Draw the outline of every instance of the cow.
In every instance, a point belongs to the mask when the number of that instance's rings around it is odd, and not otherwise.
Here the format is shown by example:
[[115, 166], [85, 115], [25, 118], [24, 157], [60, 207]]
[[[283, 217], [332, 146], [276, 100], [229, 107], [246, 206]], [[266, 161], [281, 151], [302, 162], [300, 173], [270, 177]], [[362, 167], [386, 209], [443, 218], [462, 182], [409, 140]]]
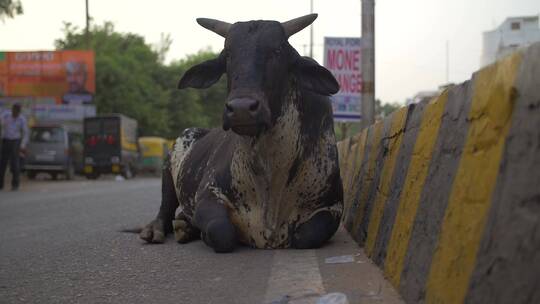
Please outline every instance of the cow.
[[331, 73], [311, 58], [303, 57], [289, 44], [288, 38], [309, 25], [316, 19], [317, 14], [311, 14], [282, 23], [264, 20], [230, 23], [212, 19], [200, 18], [196, 21], [203, 27], [225, 38], [224, 48], [217, 57], [194, 66], [187, 70], [179, 82], [178, 88], [206, 88], [217, 82], [223, 74], [227, 74], [227, 95], [224, 108], [222, 129], [187, 128], [176, 141], [163, 170], [162, 177], [162, 201], [157, 217], [140, 231], [140, 238], [150, 243], [163, 243], [166, 234], [174, 232], [175, 239], [181, 244], [200, 238], [217, 253], [232, 252], [240, 243], [257, 248], [318, 248], [331, 238], [338, 228], [343, 210], [343, 193], [329, 96], [339, 91], [339, 85]]

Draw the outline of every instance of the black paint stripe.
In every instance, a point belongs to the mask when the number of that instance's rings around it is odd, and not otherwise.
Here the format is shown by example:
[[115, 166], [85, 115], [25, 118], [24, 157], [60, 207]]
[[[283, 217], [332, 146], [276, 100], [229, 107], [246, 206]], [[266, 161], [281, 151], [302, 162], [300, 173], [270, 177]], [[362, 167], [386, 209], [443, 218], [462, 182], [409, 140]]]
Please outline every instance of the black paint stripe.
[[407, 303], [418, 303], [424, 300], [425, 285], [428, 277], [432, 258], [436, 247], [440, 229], [445, 212], [455, 176], [459, 163], [466, 138], [469, 124], [467, 120], [473, 94], [473, 81], [468, 81], [450, 89], [445, 109], [442, 116], [442, 120], [425, 183], [423, 188], [406, 255], [399, 288], [400, 292]]
[[379, 227], [379, 229], [372, 254], [372, 258], [375, 263], [382, 267], [386, 256], [387, 245], [391, 237], [392, 229], [395, 221], [396, 215], [399, 205], [402, 188], [406, 178], [409, 166], [419, 129], [422, 121], [423, 113], [428, 101], [418, 104], [413, 108], [409, 108], [406, 121], [402, 144], [400, 148], [393, 175], [390, 188], [390, 192], [387, 199]]

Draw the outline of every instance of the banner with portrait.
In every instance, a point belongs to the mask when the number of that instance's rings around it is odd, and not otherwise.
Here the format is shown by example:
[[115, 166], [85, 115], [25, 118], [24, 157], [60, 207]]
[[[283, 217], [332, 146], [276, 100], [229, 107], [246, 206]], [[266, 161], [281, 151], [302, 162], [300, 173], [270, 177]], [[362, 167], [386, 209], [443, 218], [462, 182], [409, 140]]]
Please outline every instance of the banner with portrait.
[[0, 97], [38, 97], [48, 99], [53, 98], [56, 104], [81, 105], [88, 105], [93, 104], [95, 92], [95, 74], [94, 51], [70, 50], [63, 51], [10, 52], [0, 52]]

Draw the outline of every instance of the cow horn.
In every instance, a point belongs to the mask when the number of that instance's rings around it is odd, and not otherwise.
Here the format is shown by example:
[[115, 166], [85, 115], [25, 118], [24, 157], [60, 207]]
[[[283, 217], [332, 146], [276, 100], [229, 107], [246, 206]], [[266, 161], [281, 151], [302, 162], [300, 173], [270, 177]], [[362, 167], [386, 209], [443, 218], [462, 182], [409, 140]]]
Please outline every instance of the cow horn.
[[228, 32], [231, 26], [231, 24], [229, 23], [214, 19], [204, 18], [197, 18], [196, 20], [198, 24], [207, 29], [218, 34], [219, 35], [225, 38], [226, 38]]
[[285, 31], [285, 33], [287, 37], [288, 38], [303, 29], [311, 24], [318, 16], [318, 14], [310, 14], [304, 16], [293, 19], [286, 22], [283, 22], [282, 25]]

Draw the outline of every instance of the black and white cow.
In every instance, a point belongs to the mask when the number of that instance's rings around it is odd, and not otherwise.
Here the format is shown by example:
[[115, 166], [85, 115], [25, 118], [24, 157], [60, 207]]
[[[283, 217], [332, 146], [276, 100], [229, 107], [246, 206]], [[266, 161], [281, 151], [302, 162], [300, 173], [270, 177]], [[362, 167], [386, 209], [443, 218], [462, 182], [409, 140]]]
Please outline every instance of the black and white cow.
[[178, 138], [162, 177], [162, 202], [157, 218], [147, 225], [140, 234], [141, 238], [152, 243], [162, 243], [166, 233], [174, 232], [177, 242], [184, 243], [199, 237], [217, 252], [231, 252], [238, 242], [258, 248], [318, 248], [331, 238], [339, 226], [343, 208], [343, 191], [340, 176], [333, 124], [332, 111], [328, 96], [339, 91], [339, 85], [331, 73], [310, 58], [301, 57], [288, 42], [289, 37], [312, 23], [318, 15], [312, 14], [282, 23], [274, 21], [251, 21], [232, 24], [212, 19], [196, 19], [199, 24], [225, 38], [225, 47], [218, 57], [195, 66], [185, 73], [179, 83], [178, 88], [206, 88], [218, 81], [223, 74], [227, 74], [228, 94], [224, 111], [222, 129], [188, 129]]

